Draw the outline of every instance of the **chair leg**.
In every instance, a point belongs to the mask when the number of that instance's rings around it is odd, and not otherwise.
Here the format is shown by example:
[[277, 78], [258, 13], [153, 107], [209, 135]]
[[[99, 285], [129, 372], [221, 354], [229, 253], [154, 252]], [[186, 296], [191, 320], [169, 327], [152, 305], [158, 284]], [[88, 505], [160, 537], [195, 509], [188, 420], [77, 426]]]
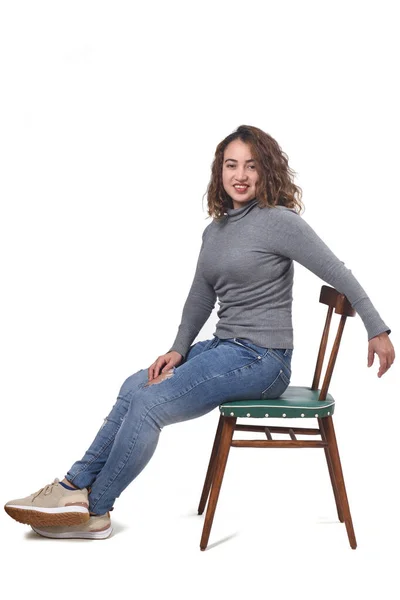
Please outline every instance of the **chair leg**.
[[215, 437], [210, 459], [206, 476], [199, 505], [198, 510], [199, 515], [203, 514], [204, 509], [206, 505], [209, 493], [211, 486], [216, 462], [220, 443], [224, 417], [220, 415], [219, 421]]
[[227, 461], [233, 435], [237, 418], [235, 417], [222, 417], [222, 429], [220, 442], [216, 460], [214, 474], [212, 480], [212, 486], [204, 523], [200, 545], [201, 550], [205, 550], [207, 546], [213, 521], [215, 511], [219, 495], [223, 477]]
[[[339, 492], [337, 486], [334, 472], [332, 462], [329, 451], [327, 447], [325, 447], [324, 450], [333, 491], [336, 504], [339, 521], [343, 523], [344, 521], [343, 512], [341, 507], [340, 500]], [[325, 433], [323, 426], [323, 419], [319, 418], [317, 420], [323, 441], [327, 441]]]
[[357, 545], [349, 506], [341, 464], [334, 428], [332, 416], [322, 418], [324, 431], [328, 445], [328, 450], [332, 465], [335, 480], [340, 500], [339, 503], [342, 509], [345, 524], [351, 548], [356, 549]]

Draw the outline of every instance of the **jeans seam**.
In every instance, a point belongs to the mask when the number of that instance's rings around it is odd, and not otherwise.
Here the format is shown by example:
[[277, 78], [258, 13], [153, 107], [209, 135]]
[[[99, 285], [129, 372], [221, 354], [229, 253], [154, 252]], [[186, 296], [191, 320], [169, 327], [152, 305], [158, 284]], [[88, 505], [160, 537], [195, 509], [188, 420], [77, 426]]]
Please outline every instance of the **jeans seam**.
[[[290, 383], [290, 380], [287, 384], [284, 377], [288, 378], [287, 377], [283, 371], [281, 369], [278, 374], [271, 384], [261, 392], [262, 399], [263, 398], [265, 393], [268, 392], [269, 388], [270, 390], [278, 380], [280, 378], [286, 385], [287, 387]], [[267, 399], [269, 398], [264, 398]]]
[[291, 370], [290, 365], [289, 365], [283, 360], [281, 358], [278, 354], [273, 351], [273, 349], [268, 349], [268, 353], [278, 360], [279, 362], [291, 372]]
[[[114, 436], [107, 439], [105, 443], [102, 445], [100, 450], [89, 460], [85, 461], [85, 463], [80, 470], [78, 470], [75, 475], [74, 473], [73, 479], [74, 479], [83, 472], [95, 462], [108, 447], [114, 440], [120, 428], [120, 426], [119, 426]], [[74, 481], [70, 479], [71, 483]]]
[[118, 472], [113, 476], [113, 478], [108, 481], [104, 490], [96, 499], [91, 502], [91, 507], [94, 508], [103, 497], [114, 482], [124, 469], [134, 449], [141, 430], [144, 423], [147, 417], [147, 416], [151, 409], [149, 409], [141, 420], [140, 425], [135, 440], [130, 445], [126, 454], [126, 457], [123, 464], [120, 468]]

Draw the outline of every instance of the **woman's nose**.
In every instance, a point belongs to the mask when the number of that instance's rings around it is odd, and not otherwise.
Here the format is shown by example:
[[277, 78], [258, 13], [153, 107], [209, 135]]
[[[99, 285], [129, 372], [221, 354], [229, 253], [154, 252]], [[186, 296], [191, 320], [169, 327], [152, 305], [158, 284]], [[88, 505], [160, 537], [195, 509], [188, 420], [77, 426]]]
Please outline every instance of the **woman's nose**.
[[247, 179], [247, 173], [246, 173], [244, 168], [240, 167], [238, 167], [235, 174], [236, 175], [236, 179], [240, 181], [243, 181]]

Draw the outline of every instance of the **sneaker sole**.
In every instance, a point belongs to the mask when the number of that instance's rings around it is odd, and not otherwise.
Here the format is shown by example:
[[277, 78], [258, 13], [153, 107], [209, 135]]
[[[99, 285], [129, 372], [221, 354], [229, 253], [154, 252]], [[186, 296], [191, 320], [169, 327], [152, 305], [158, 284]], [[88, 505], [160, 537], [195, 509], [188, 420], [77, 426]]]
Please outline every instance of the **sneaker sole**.
[[99, 531], [83, 532], [72, 532], [54, 533], [34, 527], [32, 527], [33, 531], [40, 535], [44, 537], [55, 539], [104, 539], [108, 538], [111, 534], [113, 530], [112, 525], [110, 527], [104, 530]]
[[4, 508], [7, 514], [15, 520], [21, 523], [33, 526], [65, 526], [78, 525], [89, 520], [90, 516], [88, 509], [82, 506], [72, 506], [55, 509], [41, 509], [17, 507], [10, 505], [5, 505]]

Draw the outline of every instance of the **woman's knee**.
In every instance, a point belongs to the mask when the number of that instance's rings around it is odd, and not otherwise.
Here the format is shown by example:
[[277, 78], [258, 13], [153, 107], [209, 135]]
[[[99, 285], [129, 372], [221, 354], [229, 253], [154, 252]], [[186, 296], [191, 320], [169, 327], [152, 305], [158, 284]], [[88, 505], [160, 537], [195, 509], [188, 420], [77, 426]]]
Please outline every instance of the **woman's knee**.
[[129, 395], [136, 390], [148, 380], [147, 369], [142, 369], [137, 372], [129, 376], [123, 383], [120, 389], [119, 393], [119, 397], [125, 397]]

